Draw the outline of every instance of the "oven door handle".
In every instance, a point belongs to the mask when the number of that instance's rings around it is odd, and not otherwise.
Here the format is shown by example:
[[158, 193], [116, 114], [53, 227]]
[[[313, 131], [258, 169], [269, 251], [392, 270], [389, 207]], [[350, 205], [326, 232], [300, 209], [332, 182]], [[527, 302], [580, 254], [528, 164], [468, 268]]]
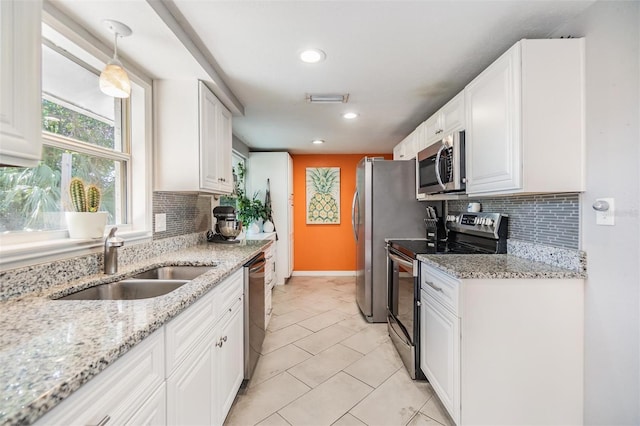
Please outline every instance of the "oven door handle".
[[396, 262], [405, 267], [409, 269], [414, 270], [414, 265], [412, 261], [409, 261], [397, 255], [390, 252], [388, 254], [389, 259], [390, 259], [394, 262]]
[[434, 166], [435, 166], [436, 178], [439, 184], [441, 185], [442, 189], [446, 189], [446, 185], [443, 182], [440, 173], [440, 165], [441, 155], [443, 151], [447, 148], [445, 144], [443, 143], [441, 147], [439, 149], [436, 155], [436, 158]]

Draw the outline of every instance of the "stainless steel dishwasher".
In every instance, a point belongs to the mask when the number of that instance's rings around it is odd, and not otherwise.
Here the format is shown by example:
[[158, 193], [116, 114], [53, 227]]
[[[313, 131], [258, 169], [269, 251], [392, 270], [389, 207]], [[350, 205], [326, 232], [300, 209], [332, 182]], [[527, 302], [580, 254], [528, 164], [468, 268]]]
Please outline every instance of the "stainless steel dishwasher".
[[265, 335], [265, 267], [266, 263], [263, 251], [244, 265], [244, 378], [245, 380], [249, 380], [252, 375], [259, 357]]

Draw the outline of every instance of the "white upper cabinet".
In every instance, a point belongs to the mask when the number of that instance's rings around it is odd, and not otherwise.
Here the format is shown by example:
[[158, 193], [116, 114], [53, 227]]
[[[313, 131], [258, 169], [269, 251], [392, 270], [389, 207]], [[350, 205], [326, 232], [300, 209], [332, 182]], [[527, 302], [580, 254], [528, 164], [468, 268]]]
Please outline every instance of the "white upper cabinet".
[[159, 80], [154, 82], [155, 156], [154, 181], [154, 191], [196, 191], [212, 193], [231, 193], [233, 188], [231, 146], [232, 142], [232, 119], [229, 111], [202, 82], [188, 81]]
[[36, 166], [40, 160], [42, 147], [41, 134], [41, 18], [42, 1], [38, 0], [29, 1], [13, 0], [1, 0], [0, 5], [0, 38], [2, 58], [0, 62], [0, 165], [28, 167]]
[[584, 39], [521, 40], [500, 57], [465, 88], [466, 132], [467, 194], [472, 195], [559, 192], [579, 192], [584, 190]]
[[452, 99], [426, 121], [425, 133], [426, 147], [441, 139], [446, 135], [454, 131], [464, 129], [464, 92], [461, 92]]
[[437, 141], [442, 139], [445, 135], [457, 130], [464, 130], [464, 124], [465, 114], [464, 105], [464, 92], [460, 92], [438, 111], [421, 124], [409, 135], [402, 141], [393, 148], [393, 160], [409, 160], [415, 158], [419, 152]]

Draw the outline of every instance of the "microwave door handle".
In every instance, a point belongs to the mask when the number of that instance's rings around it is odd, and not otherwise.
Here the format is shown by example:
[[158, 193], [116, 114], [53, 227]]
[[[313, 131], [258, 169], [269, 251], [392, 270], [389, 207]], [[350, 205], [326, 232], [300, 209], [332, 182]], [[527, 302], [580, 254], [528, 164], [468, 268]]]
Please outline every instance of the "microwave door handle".
[[436, 156], [435, 165], [436, 177], [439, 184], [441, 185], [442, 189], [446, 189], [446, 185], [443, 182], [440, 173], [440, 164], [441, 156], [442, 152], [446, 149], [446, 145], [442, 143], [442, 145], [439, 149]]
[[354, 238], [357, 243], [358, 239], [356, 220], [356, 207], [358, 199], [358, 193], [357, 188], [356, 190], [353, 197], [352, 204], [352, 213], [351, 217], [352, 227], [354, 235]]

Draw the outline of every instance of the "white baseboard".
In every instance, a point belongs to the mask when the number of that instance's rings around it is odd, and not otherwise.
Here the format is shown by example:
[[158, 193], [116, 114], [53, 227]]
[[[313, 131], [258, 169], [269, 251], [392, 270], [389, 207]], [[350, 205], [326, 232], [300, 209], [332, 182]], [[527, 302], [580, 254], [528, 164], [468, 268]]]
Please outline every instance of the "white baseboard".
[[356, 271], [293, 271], [291, 276], [356, 276]]

